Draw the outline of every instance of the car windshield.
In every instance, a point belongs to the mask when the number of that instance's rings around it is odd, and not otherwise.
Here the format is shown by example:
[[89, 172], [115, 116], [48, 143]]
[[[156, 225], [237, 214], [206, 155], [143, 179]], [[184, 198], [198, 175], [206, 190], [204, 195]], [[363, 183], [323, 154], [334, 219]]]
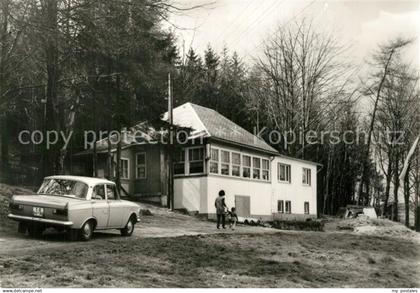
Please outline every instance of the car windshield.
[[88, 185], [82, 182], [73, 180], [63, 179], [57, 179], [51, 178], [53, 179], [44, 179], [43, 183], [38, 191], [38, 194], [42, 194], [60, 196], [68, 196], [78, 198], [85, 199], [87, 194], [88, 189]]

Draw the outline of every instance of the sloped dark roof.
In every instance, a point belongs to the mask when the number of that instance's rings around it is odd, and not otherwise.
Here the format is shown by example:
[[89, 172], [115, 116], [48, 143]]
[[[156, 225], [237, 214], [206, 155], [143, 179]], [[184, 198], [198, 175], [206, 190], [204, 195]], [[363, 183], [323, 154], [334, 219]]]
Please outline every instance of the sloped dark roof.
[[[274, 154], [278, 154], [277, 150], [270, 146], [262, 139], [246, 130], [214, 110], [209, 108], [190, 103], [186, 103], [173, 109], [173, 120], [175, 126], [184, 129], [189, 129], [189, 138], [200, 137], [208, 137], [223, 142], [241, 146], [256, 150]], [[125, 135], [122, 141], [122, 149], [132, 145], [141, 144], [149, 144], [157, 142], [159, 136], [164, 134], [155, 129], [148, 122], [142, 122], [125, 131]], [[106, 138], [96, 142], [98, 154], [107, 151], [108, 140]], [[116, 149], [115, 137], [111, 135], [112, 152]], [[134, 137], [135, 131], [140, 131], [143, 136], [139, 139]], [[75, 155], [83, 155], [92, 153], [92, 149], [84, 151]], [[163, 124], [169, 118], [166, 112], [162, 117]]]
[[[174, 124], [185, 127], [190, 127], [195, 130], [196, 133], [201, 133], [207, 137], [214, 138], [214, 139], [247, 147], [254, 149], [277, 154], [278, 152], [264, 141], [264, 140], [246, 130], [214, 110], [209, 108], [190, 103], [186, 103], [173, 109]], [[165, 113], [163, 120], [167, 120], [167, 113]]]
[[269, 145], [261, 138], [249, 132], [224, 116], [212, 109], [201, 106], [194, 104], [190, 104], [193, 108], [204, 125], [211, 137], [217, 138], [226, 141], [236, 143], [247, 146], [271, 152], [278, 153], [275, 149]]

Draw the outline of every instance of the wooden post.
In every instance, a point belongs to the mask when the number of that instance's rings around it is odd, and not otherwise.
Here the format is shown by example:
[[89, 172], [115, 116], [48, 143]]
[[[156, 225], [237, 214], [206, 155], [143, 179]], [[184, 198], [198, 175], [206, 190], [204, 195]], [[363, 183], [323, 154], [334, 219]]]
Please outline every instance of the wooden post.
[[171, 76], [168, 72], [168, 117], [169, 129], [168, 133], [169, 137], [168, 150], [168, 199], [167, 204], [168, 202], [168, 207], [172, 210], [174, 210], [174, 192], [173, 187], [174, 183], [173, 174], [173, 122], [173, 101], [171, 83]]
[[92, 157], [93, 163], [93, 177], [98, 177], [98, 171], [97, 148], [97, 141], [96, 137], [97, 129], [97, 123], [96, 106], [97, 108], [96, 101], [96, 95], [94, 95], [93, 98], [93, 127], [95, 131], [95, 139], [93, 147], [93, 159]]

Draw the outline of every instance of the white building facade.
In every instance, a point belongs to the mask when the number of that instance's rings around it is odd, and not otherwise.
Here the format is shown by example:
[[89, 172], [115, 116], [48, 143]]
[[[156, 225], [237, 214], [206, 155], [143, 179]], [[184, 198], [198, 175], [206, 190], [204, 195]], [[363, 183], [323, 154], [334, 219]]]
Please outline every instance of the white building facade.
[[180, 126], [193, 128], [192, 136], [202, 136], [202, 142], [184, 146], [176, 155], [174, 161], [174, 208], [179, 209], [184, 209], [214, 218], [216, 213], [214, 203], [220, 190], [224, 190], [226, 194], [226, 204], [228, 208], [235, 207], [239, 216], [259, 218], [268, 221], [275, 219], [295, 219], [299, 220], [317, 217], [317, 167], [316, 163], [283, 156], [261, 139], [248, 132], [213, 110], [196, 105], [188, 103], [174, 109], [174, 123]]

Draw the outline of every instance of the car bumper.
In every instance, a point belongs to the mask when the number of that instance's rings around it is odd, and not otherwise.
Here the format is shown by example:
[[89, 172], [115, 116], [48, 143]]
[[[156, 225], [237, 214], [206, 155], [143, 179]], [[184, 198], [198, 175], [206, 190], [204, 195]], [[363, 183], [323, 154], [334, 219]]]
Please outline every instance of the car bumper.
[[63, 221], [48, 219], [32, 217], [18, 215], [10, 214], [7, 217], [13, 220], [20, 221], [30, 222], [34, 222], [46, 224], [61, 226], [66, 226], [66, 227], [74, 225], [73, 224], [73, 222], [69, 221]]

